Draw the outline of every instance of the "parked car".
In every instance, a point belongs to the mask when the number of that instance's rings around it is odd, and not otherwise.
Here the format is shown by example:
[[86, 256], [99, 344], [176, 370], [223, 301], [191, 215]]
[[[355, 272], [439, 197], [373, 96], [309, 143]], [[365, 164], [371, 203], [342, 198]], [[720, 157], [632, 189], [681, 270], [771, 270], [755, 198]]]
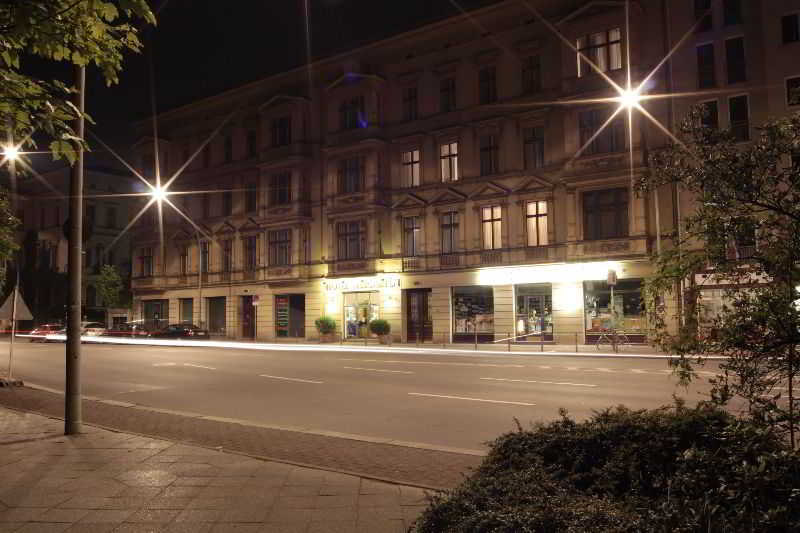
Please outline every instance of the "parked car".
[[150, 337], [155, 338], [180, 339], [184, 338], [191, 339], [208, 339], [209, 335], [208, 331], [189, 323], [181, 323], [179, 324], [172, 324], [160, 330], [150, 333]]
[[[106, 332], [106, 328], [104, 324], [97, 322], [92, 322], [83, 321], [81, 324], [81, 336], [101, 336]], [[54, 332], [60, 335], [67, 335], [67, 330], [65, 326], [61, 326], [61, 330]]]
[[151, 332], [147, 325], [140, 321], [135, 321], [133, 322], [128, 322], [120, 324], [111, 329], [104, 332], [102, 336], [107, 336], [129, 338], [141, 338], [149, 336]]
[[30, 333], [30, 342], [46, 342], [46, 335], [56, 334], [63, 329], [63, 324], [43, 324], [35, 327]]

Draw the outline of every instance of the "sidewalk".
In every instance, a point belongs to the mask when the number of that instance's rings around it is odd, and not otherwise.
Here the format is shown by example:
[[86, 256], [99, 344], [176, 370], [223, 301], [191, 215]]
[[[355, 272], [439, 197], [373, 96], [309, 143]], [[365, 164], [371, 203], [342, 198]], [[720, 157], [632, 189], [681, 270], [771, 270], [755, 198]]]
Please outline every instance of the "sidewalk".
[[82, 435], [64, 437], [63, 421], [0, 407], [0, 533], [66, 532], [123, 533], [173, 532], [177, 533], [386, 532], [405, 532], [426, 505], [423, 489], [373, 481], [356, 476], [306, 468], [87, 426]]

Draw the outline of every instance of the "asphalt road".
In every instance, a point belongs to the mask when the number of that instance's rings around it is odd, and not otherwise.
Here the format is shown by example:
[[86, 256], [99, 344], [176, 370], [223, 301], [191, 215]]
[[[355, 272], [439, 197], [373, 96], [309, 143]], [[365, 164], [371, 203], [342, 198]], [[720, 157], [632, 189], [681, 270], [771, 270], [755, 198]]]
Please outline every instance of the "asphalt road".
[[[268, 424], [468, 449], [481, 450], [485, 442], [515, 427], [515, 417], [524, 425], [532, 421], [555, 419], [562, 407], [581, 420], [594, 410], [620, 404], [635, 408], [656, 407], [670, 403], [674, 393], [692, 404], [703, 398], [708, 385], [699, 382], [688, 390], [677, 386], [665, 359], [637, 358], [609, 358], [547, 355], [450, 355], [434, 350], [414, 353], [353, 351], [346, 348], [257, 350], [161, 346], [85, 345], [83, 349], [83, 394], [159, 408]], [[64, 344], [16, 343], [13, 374], [29, 383], [63, 391]], [[0, 344], [0, 367], [5, 369], [8, 344]], [[710, 363], [701, 374], [705, 379], [717, 366]]]

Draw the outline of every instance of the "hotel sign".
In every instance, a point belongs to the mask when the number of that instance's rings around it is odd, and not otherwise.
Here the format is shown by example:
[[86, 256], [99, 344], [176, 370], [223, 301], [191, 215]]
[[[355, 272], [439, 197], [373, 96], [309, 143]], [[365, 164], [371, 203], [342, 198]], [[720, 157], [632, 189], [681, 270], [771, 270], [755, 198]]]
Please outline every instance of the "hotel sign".
[[396, 276], [372, 276], [368, 277], [345, 278], [335, 279], [326, 279], [322, 281], [323, 287], [326, 291], [349, 291], [370, 290], [400, 288], [400, 279]]

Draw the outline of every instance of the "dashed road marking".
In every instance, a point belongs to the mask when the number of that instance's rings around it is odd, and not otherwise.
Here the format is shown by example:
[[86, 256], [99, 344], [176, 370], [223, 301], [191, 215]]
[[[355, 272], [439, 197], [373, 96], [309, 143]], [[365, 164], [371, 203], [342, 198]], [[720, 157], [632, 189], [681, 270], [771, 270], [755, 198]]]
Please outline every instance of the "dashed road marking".
[[306, 383], [317, 384], [322, 384], [325, 382], [319, 381], [302, 379], [298, 378], [285, 377], [269, 375], [262, 374], [258, 376], [272, 379], [289, 381]]
[[341, 368], [348, 369], [366, 371], [378, 372], [383, 373], [389, 373], [410, 374], [414, 374], [414, 372], [410, 371], [379, 369], [369, 368], [345, 366]]
[[407, 395], [422, 397], [428, 397], [446, 399], [450, 399], [481, 402], [500, 404], [505, 404], [525, 406], [534, 406], [537, 404], [522, 402], [494, 400], [465, 397], [444, 395], [421, 393], [414, 393], [412, 392]]
[[168, 362], [164, 363], [155, 363], [151, 366], [157, 367], [176, 366], [177, 366], [177, 363], [171, 362]]
[[340, 358], [339, 361], [355, 361], [376, 363], [397, 364], [410, 364], [431, 365], [454, 366], [466, 366], [489, 367], [512, 368], [524, 368], [524, 365], [506, 364], [476, 363], [463, 363], [445, 362], [423, 361], [401, 360], [386, 360], [368, 359], [346, 358]]
[[597, 371], [611, 373], [616, 371], [606, 368], [594, 368], [593, 370]]
[[598, 387], [594, 384], [588, 384], [565, 382], [554, 382], [548, 381], [528, 380], [515, 379], [495, 378], [491, 378], [485, 377], [479, 379], [483, 380], [509, 382], [532, 383], [539, 384], [562, 385], [570, 386], [591, 387]]
[[537, 367], [540, 369], [548, 369], [548, 370], [552, 368], [551, 366], [547, 366], [541, 365]]
[[191, 367], [196, 368], [200, 368], [210, 370], [216, 370], [216, 368], [214, 367], [207, 366], [189, 363], [183, 363], [183, 366]]
[[634, 373], [640, 374], [644, 374], [648, 373], [648, 371], [639, 369], [631, 369], [631, 372]]

